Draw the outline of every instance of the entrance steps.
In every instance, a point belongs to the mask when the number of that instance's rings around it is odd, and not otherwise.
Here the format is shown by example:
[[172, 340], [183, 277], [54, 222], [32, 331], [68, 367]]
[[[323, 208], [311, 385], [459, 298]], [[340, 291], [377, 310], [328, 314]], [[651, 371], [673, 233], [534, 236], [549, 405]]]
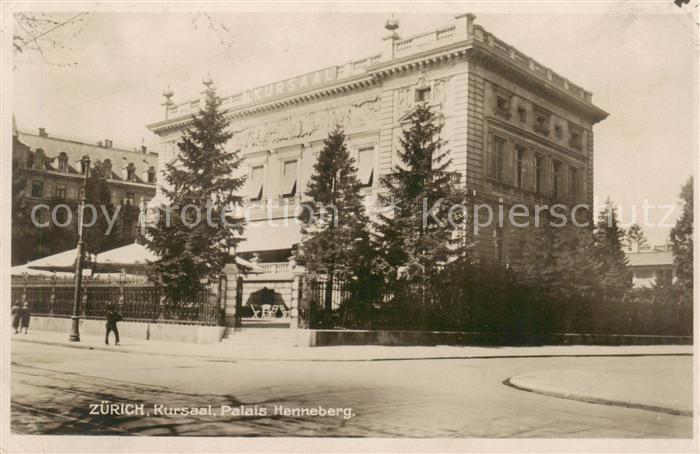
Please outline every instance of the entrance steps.
[[298, 329], [272, 328], [232, 328], [230, 327], [225, 330], [221, 343], [239, 347], [244, 347], [254, 349], [279, 348], [282, 347], [307, 347], [310, 345], [309, 330]]

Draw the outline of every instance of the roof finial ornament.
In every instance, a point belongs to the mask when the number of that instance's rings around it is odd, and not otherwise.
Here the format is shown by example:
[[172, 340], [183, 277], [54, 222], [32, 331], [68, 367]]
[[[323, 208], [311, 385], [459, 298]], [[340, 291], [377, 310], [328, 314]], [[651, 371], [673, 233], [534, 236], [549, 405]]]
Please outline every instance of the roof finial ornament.
[[399, 27], [399, 22], [396, 18], [394, 14], [395, 13], [391, 13], [390, 18], [386, 21], [385, 25], [385, 29], [389, 31], [393, 34], [394, 34], [398, 33], [396, 31]]
[[207, 72], [206, 76], [203, 78], [202, 82], [207, 88], [207, 89], [211, 88], [211, 86], [214, 82], [209, 72]]
[[169, 110], [174, 104], [174, 103], [171, 98], [173, 97], [174, 93], [169, 84], [162, 92], [162, 96], [166, 99], [165, 100], [162, 104], [165, 108], [165, 117], [166, 121], [168, 118], [168, 114]]

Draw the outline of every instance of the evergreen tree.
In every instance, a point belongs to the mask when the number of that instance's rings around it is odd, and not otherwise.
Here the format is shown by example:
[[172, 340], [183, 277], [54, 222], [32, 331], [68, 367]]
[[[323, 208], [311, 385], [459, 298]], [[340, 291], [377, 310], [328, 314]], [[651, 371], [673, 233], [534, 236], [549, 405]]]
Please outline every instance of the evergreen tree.
[[11, 188], [12, 194], [12, 211], [11, 242], [12, 246], [11, 251], [11, 262], [12, 266], [23, 264], [35, 258], [35, 228], [31, 224], [30, 215], [26, 200], [25, 190], [27, 183], [26, 173], [18, 159], [12, 159], [12, 184]]
[[155, 272], [153, 277], [164, 289], [169, 296], [176, 301], [189, 297], [202, 288], [201, 279], [219, 277], [230, 256], [229, 250], [237, 244], [243, 231], [243, 219], [234, 217], [234, 210], [242, 205], [242, 199], [237, 193], [244, 184], [244, 177], [232, 177], [241, 163], [236, 152], [227, 152], [224, 147], [233, 135], [227, 131], [229, 122], [220, 110], [221, 101], [212, 86], [207, 86], [205, 107], [192, 117], [191, 124], [183, 133], [178, 144], [179, 152], [177, 162], [166, 164], [164, 175], [168, 187], [163, 189], [163, 193], [169, 199], [170, 205], [160, 207], [157, 221], [148, 226], [146, 245], [160, 257], [154, 265]]
[[616, 209], [612, 206], [612, 202], [608, 199], [605, 206], [600, 212], [594, 233], [594, 243], [595, 258], [598, 262], [600, 267], [600, 283], [603, 300], [610, 302], [619, 302], [628, 295], [632, 285], [631, 273], [627, 267], [628, 260], [623, 249], [625, 231], [619, 225], [619, 221]]
[[673, 271], [677, 279], [676, 284], [681, 293], [684, 300], [692, 304], [693, 280], [693, 195], [693, 177], [690, 177], [683, 186], [680, 194], [680, 198], [683, 205], [681, 215], [672, 229], [670, 233], [671, 248], [673, 255]]
[[326, 292], [324, 296], [324, 306], [328, 311], [332, 307], [332, 289], [335, 277], [362, 283], [356, 287], [358, 291], [362, 288], [371, 287], [366, 280], [372, 274], [366, 268], [371, 261], [371, 247], [368, 226], [369, 222], [361, 194], [361, 184], [358, 178], [354, 160], [347, 150], [344, 132], [339, 125], [324, 139], [324, 145], [314, 166], [314, 172], [308, 184], [306, 194], [311, 200], [305, 204], [305, 208], [300, 215], [304, 237], [300, 260], [311, 274], [324, 275], [326, 280]]
[[639, 249], [647, 244], [647, 240], [643, 230], [639, 224], [635, 223], [628, 229], [626, 233], [625, 240], [626, 244], [630, 246], [630, 247], [636, 245]]
[[594, 255], [594, 244], [591, 230], [587, 228], [579, 228], [571, 226], [557, 227], [550, 226], [549, 217], [545, 216], [542, 221], [523, 246], [513, 265], [518, 285], [523, 286], [529, 293], [530, 298], [535, 299], [531, 303], [541, 311], [552, 315], [560, 329], [568, 330], [580, 327], [586, 323], [587, 309], [598, 294], [598, 282], [599, 270]]
[[444, 142], [440, 137], [442, 122], [426, 103], [422, 101], [408, 117], [409, 125], [400, 139], [401, 149], [397, 152], [401, 164], [394, 167], [390, 173], [381, 179], [386, 191], [379, 197], [383, 206], [394, 206], [390, 213], [380, 213], [377, 227], [380, 248], [383, 255], [387, 280], [391, 282], [399, 279], [420, 284], [425, 292], [427, 286], [439, 273], [441, 265], [461, 255], [461, 210], [452, 210], [453, 222], [449, 222], [448, 215], [452, 206], [465, 203], [465, 193], [458, 190], [457, 185], [459, 174], [448, 170], [450, 163], [447, 152], [442, 149]]

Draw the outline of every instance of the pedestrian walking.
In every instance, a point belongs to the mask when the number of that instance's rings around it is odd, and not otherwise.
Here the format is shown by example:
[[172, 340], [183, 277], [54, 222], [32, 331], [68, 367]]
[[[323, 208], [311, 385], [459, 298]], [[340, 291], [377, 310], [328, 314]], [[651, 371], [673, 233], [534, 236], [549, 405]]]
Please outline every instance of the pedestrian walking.
[[14, 330], [14, 334], [17, 334], [19, 332], [19, 328], [21, 319], [21, 308], [17, 302], [16, 301], [11, 310], [12, 322], [12, 326]]
[[20, 310], [20, 333], [23, 329], [25, 334], [27, 334], [31, 316], [31, 313], [27, 302], [25, 302]]
[[106, 326], [105, 343], [107, 345], [109, 345], [109, 336], [110, 332], [114, 332], [115, 341], [115, 345], [119, 345], [119, 334], [117, 326], [117, 322], [121, 321], [123, 318], [114, 308], [111, 304], [107, 309], [105, 328]]

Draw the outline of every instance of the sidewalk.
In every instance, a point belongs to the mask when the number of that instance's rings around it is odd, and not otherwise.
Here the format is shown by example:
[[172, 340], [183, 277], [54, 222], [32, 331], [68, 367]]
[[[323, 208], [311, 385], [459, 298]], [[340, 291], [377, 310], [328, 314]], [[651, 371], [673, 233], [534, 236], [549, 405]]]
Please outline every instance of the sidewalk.
[[647, 365], [644, 374], [640, 374], [638, 368], [630, 367], [624, 363], [604, 368], [570, 369], [535, 372], [512, 377], [504, 383], [518, 389], [561, 398], [606, 405], [620, 406], [683, 416], [692, 416], [693, 408], [693, 376], [682, 364], [670, 362]]
[[693, 350], [692, 346], [657, 345], [651, 346], [561, 346], [526, 347], [475, 347], [447, 346], [425, 347], [414, 346], [400, 347], [376, 346], [290, 347], [272, 345], [260, 348], [236, 346], [228, 343], [208, 344], [197, 344], [124, 338], [119, 346], [105, 346], [103, 337], [97, 336], [81, 335], [81, 342], [68, 342], [68, 333], [32, 331], [28, 335], [18, 334], [12, 336], [13, 342], [27, 342], [76, 348], [172, 356], [183, 356], [224, 361], [246, 360], [305, 361], [367, 361], [465, 358], [463, 359], [518, 357], [595, 356], [682, 355], [692, 355]]

